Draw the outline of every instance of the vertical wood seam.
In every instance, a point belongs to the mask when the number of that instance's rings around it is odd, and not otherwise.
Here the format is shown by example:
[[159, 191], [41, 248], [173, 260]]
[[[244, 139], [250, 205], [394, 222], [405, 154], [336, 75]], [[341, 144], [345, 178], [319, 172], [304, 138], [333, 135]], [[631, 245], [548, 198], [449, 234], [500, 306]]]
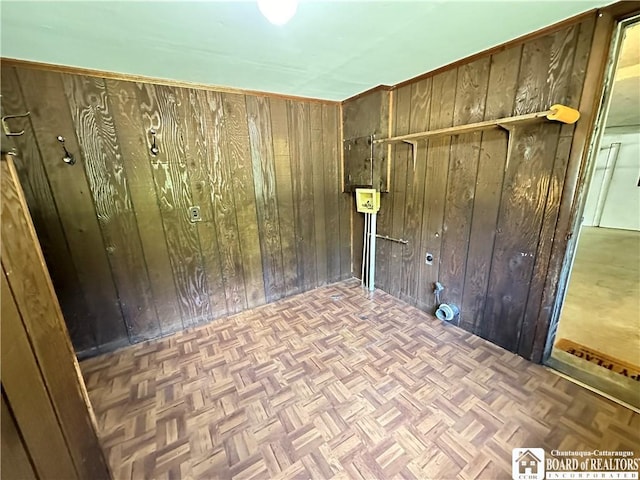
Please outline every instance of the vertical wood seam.
[[[47, 183], [48, 188], [51, 193], [52, 203], [56, 213], [56, 219], [60, 227], [68, 253], [72, 251], [68, 238], [68, 233], [61, 219], [60, 211], [58, 205], [58, 201], [53, 193], [54, 192], [47, 169], [42, 164], [42, 170]], [[34, 132], [33, 137], [34, 142], [39, 154], [38, 159], [34, 159], [44, 165], [44, 156], [42, 152], [42, 148], [35, 133], [36, 131], [34, 127], [32, 117], [29, 115], [28, 120], [31, 130]], [[26, 105], [24, 89], [16, 68], [12, 67], [14, 71], [17, 85], [25, 107]], [[97, 335], [92, 325], [89, 331], [93, 345], [91, 348], [97, 348], [98, 344]], [[78, 283], [80, 283], [77, 264], [72, 254], [70, 259]], [[79, 288], [78, 293], [82, 296], [84, 304], [87, 304], [86, 294], [83, 288]], [[91, 312], [88, 308], [87, 313]]]
[[[105, 238], [103, 229], [101, 223], [97, 221], [98, 230], [100, 233], [102, 251], [106, 258], [107, 264], [109, 267], [110, 279], [116, 294], [117, 308], [120, 313], [121, 321], [124, 326], [129, 343], [132, 343], [130, 327], [127, 322], [122, 304], [121, 294], [114, 276], [112, 261], [110, 257], [107, 253]], [[98, 211], [88, 177], [88, 173], [86, 167], [86, 155], [78, 134], [75, 124], [72, 124], [74, 137], [79, 150], [79, 156], [77, 163], [81, 164], [83, 175], [90, 191], [88, 196], [90, 200], [95, 218], [98, 219]], [[73, 123], [73, 114], [71, 110], [71, 106], [64, 87], [64, 78], [61, 74], [58, 78], [64, 96], [67, 100], [65, 105], [70, 118]]]
[[[158, 311], [156, 297], [153, 288], [153, 284], [149, 270], [148, 263], [142, 242], [142, 238], [135, 208], [132, 197], [130, 199], [132, 214], [136, 229], [136, 233], [140, 246], [140, 250], [145, 268], [146, 276], [148, 280], [148, 286], [151, 297], [153, 310], [155, 313], [155, 318], [160, 335], [163, 336], [162, 325]], [[103, 79], [104, 84], [105, 94], [105, 101], [109, 106], [111, 112], [115, 111], [112, 104], [112, 100], [109, 91], [108, 83]], [[115, 126], [115, 119], [114, 122], [114, 133], [116, 137], [117, 144], [121, 145], [120, 135], [117, 128]], [[127, 172], [126, 174], [127, 168], [124, 161], [121, 166], [123, 172], [123, 176], [128, 179]], [[129, 181], [127, 181], [128, 187], [130, 191]], [[124, 151], [120, 153], [124, 156]]]

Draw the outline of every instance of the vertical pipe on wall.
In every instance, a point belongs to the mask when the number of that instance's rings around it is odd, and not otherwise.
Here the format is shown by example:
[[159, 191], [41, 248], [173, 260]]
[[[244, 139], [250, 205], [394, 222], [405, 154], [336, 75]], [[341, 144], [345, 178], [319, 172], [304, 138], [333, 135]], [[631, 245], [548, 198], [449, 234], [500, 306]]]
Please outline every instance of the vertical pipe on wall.
[[367, 262], [368, 237], [368, 214], [364, 214], [364, 218], [363, 241], [363, 249], [361, 271], [361, 286], [365, 286], [366, 283], [365, 278], [365, 266]]
[[376, 240], [376, 229], [377, 213], [369, 214], [368, 215], [370, 218], [369, 232], [370, 237], [369, 258], [369, 279], [368, 286], [370, 291], [373, 291], [375, 288], [375, 262]]

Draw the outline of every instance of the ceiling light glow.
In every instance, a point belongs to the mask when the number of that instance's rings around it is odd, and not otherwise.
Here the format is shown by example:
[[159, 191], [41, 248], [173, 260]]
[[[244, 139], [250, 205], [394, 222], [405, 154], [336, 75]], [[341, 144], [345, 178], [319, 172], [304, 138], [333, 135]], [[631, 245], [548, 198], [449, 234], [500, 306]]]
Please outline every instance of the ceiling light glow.
[[295, 15], [297, 8], [298, 0], [257, 0], [258, 6], [261, 12], [272, 24], [280, 26], [284, 25]]

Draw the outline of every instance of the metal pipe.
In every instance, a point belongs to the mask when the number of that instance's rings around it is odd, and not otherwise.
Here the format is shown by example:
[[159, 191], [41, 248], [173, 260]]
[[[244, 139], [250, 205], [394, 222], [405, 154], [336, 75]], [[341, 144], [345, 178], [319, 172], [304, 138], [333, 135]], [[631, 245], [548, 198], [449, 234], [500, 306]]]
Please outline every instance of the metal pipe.
[[384, 235], [376, 234], [376, 237], [382, 239], [394, 242], [400, 243], [405, 245], [408, 244], [408, 240], [400, 239], [391, 237], [387, 235]]
[[364, 213], [364, 223], [363, 246], [362, 262], [361, 269], [361, 286], [365, 286], [365, 264], [367, 261], [367, 256], [368, 240], [369, 242], [368, 235], [368, 214]]
[[375, 268], [376, 234], [376, 221], [377, 213], [372, 213], [374, 214], [370, 214], [371, 218], [370, 225], [370, 237], [369, 260], [369, 284], [368, 286], [370, 291], [374, 291], [375, 287]]

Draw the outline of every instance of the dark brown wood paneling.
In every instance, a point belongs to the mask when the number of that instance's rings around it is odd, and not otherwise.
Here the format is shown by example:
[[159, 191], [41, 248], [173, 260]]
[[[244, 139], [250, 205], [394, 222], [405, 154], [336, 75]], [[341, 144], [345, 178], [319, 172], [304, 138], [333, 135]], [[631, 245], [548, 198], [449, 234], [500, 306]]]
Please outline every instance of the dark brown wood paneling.
[[519, 330], [523, 319], [536, 252], [549, 182], [549, 173], [552, 169], [559, 129], [557, 124], [540, 124], [532, 127], [518, 127], [511, 131], [513, 149], [507, 163], [502, 194], [485, 308], [482, 324], [478, 331], [479, 335], [513, 352], [517, 347]]
[[[440, 257], [442, 266], [438, 278], [447, 287], [440, 298], [445, 302], [460, 306], [462, 302], [473, 210], [482, 132], [477, 132], [452, 137], [449, 169], [444, 206], [444, 218], [442, 226], [442, 241]], [[484, 117], [490, 66], [490, 58], [483, 58], [469, 64], [459, 67], [455, 101], [453, 125], [462, 125], [482, 121]], [[426, 301], [427, 305], [436, 305]], [[430, 299], [435, 298], [429, 294]]]
[[[88, 398], [54, 291], [19, 182], [15, 169], [9, 159], [0, 161], [2, 239], [0, 243], [3, 275], [2, 298], [2, 383], [14, 415], [23, 433], [23, 423], [33, 429], [33, 441], [39, 444], [39, 453], [47, 464], [42, 466], [31, 454], [40, 477], [83, 478], [109, 478], [109, 472], [96, 433], [88, 405]], [[57, 436], [61, 439], [64, 450], [51, 448]], [[44, 433], [45, 417], [49, 417], [52, 426]], [[31, 453], [31, 441], [24, 436], [27, 447]], [[68, 463], [64, 451], [70, 453]], [[69, 471], [69, 464], [75, 471]]]
[[384, 138], [388, 135], [389, 109], [389, 92], [385, 90], [377, 90], [368, 95], [351, 99], [343, 103], [343, 140], [357, 139], [362, 148], [357, 149], [358, 155], [351, 155], [349, 150], [344, 151], [344, 163], [343, 167], [345, 191], [352, 192], [357, 187], [368, 187], [384, 192], [388, 191], [388, 167], [386, 145], [374, 145], [373, 166], [371, 162], [370, 149], [364, 138], [372, 135], [376, 138]]
[[[443, 262], [441, 251], [442, 240], [444, 235], [443, 224], [451, 149], [451, 136], [429, 141], [426, 160], [426, 168], [420, 238], [422, 260], [418, 272], [418, 289], [414, 297], [421, 308], [430, 308], [435, 305], [434, 296], [432, 292], [434, 283], [440, 279], [440, 267]], [[429, 123], [429, 128], [434, 129], [451, 126], [457, 113], [455, 106], [456, 98], [456, 85], [458, 77], [458, 70], [452, 70], [433, 77], [431, 96], [432, 100]], [[425, 258], [427, 253], [432, 255], [433, 259], [432, 265], [427, 265]], [[452, 287], [447, 284], [444, 288], [448, 289]]]
[[[53, 201], [42, 200], [48, 191], [31, 191], [35, 184], [24, 171], [32, 208], [43, 202], [54, 212], [42, 221], [47, 229], [55, 229], [49, 222], [57, 221], [63, 241], [68, 237], [69, 253], [57, 257], [72, 260], [70, 273], [58, 268], [55, 274], [65, 275], [77, 301], [88, 298], [87, 315], [79, 307], [69, 306], [70, 329], [74, 319], [98, 340], [78, 342], [82, 355], [107, 350], [129, 341], [124, 328], [126, 318], [133, 342], [163, 334], [350, 276], [350, 196], [341, 194], [340, 126], [338, 105], [227, 93], [84, 77], [62, 76], [30, 69], [21, 80], [27, 107], [34, 111], [34, 140], [24, 146], [42, 154], [43, 178]], [[70, 168], [61, 161], [62, 148], [54, 138], [60, 133], [79, 162]], [[201, 222], [191, 222], [189, 207], [200, 206]], [[152, 128], [156, 131], [157, 155], [151, 154]]]
[[339, 136], [338, 121], [339, 110], [336, 106], [322, 105], [322, 120], [323, 124], [322, 133], [323, 152], [324, 192], [325, 203], [324, 208], [325, 215], [327, 271], [327, 279], [329, 283], [337, 281], [342, 278], [340, 270], [340, 247], [341, 243], [339, 213], [339, 206], [342, 195], [340, 167], [340, 157], [338, 153]]
[[[78, 287], [79, 279], [73, 262], [68, 260], [72, 257], [43, 164], [30, 119], [25, 118], [12, 120], [12, 126], [17, 130], [24, 130], [25, 134], [14, 138], [18, 151], [15, 162], [44, 255], [65, 317], [74, 346], [80, 351], [96, 347], [91, 321], [87, 321], [91, 316], [84, 297], [84, 290]], [[19, 114], [29, 111], [23, 100], [15, 69], [2, 66], [2, 104], [5, 114]]]
[[[281, 246], [281, 241], [275, 166], [271, 127], [271, 115], [268, 98], [259, 97], [246, 97], [247, 117], [251, 150], [253, 178], [256, 197], [257, 216], [260, 227], [260, 249], [262, 253], [262, 265], [266, 298], [271, 301], [281, 298], [285, 293], [285, 287], [283, 273], [283, 254]], [[288, 162], [288, 158], [279, 160]]]
[[18, 430], [15, 419], [10, 411], [3, 389], [1, 401], [0, 420], [1, 431], [0, 436], [1, 447], [0, 464], [0, 476], [6, 479], [22, 479], [27, 480], [36, 479], [37, 475], [32, 464], [23, 441]]
[[[550, 182], [547, 205], [538, 248], [538, 253], [532, 279], [532, 287], [527, 303], [527, 307], [520, 337], [518, 353], [526, 358], [535, 358], [534, 345], [543, 343], [544, 337], [536, 339], [537, 335], [538, 318], [545, 312], [549, 316], [550, 308], [545, 306], [543, 302], [545, 285], [549, 282], [548, 276], [550, 259], [555, 238], [561, 201], [575, 127], [574, 125], [562, 125], [553, 172]], [[563, 78], [570, 78], [565, 88], [554, 88], [550, 101], [562, 103], [577, 109], [579, 105], [594, 30], [595, 18], [591, 18], [574, 28], [579, 29], [576, 40], [573, 64], [570, 69], [570, 75], [563, 75]], [[561, 45], [567, 48], [573, 43], [564, 41]], [[555, 51], [562, 52], [564, 48], [560, 48]], [[567, 37], [560, 36], [557, 41]], [[562, 56], [557, 54], [558, 58], [562, 60]], [[541, 353], [541, 346], [537, 349]], [[572, 29], [571, 34], [575, 33]]]
[[[503, 182], [507, 150], [507, 135], [505, 131], [483, 131], [475, 185], [473, 215], [472, 214], [461, 310], [460, 326], [474, 333], [482, 321], [495, 238], [497, 218]], [[517, 79], [522, 48], [514, 47], [492, 57], [489, 76], [489, 82], [485, 108], [485, 119], [499, 118], [510, 115], [513, 109]]]
[[286, 296], [300, 292], [301, 273], [298, 266], [302, 260], [298, 255], [296, 239], [296, 218], [294, 212], [293, 184], [290, 148], [290, 139], [288, 121], [288, 109], [286, 100], [270, 98], [270, 106], [276, 177], [276, 184], [283, 272], [285, 290]]
[[[36, 139], [61, 223], [63, 227], [79, 281], [76, 288], [84, 292], [90, 314], [89, 318], [78, 320], [92, 326], [96, 344], [116, 346], [129, 343], [120, 305], [116, 292], [98, 219], [83, 165], [84, 161], [76, 136], [60, 74], [18, 69], [18, 76], [26, 104], [31, 112], [31, 119]], [[63, 152], [57, 138], [61, 134], [66, 140], [66, 147], [75, 156], [77, 163], [71, 167], [62, 161]]]
[[319, 286], [327, 284], [327, 244], [325, 210], [326, 198], [325, 200], [324, 181], [325, 170], [324, 165], [324, 154], [322, 106], [318, 104], [310, 104], [310, 137], [311, 145], [310, 160], [312, 169], [313, 183], [313, 215], [315, 220], [314, 224], [316, 267], [316, 280], [315, 285]]
[[[408, 242], [403, 251], [400, 294], [400, 298], [415, 304], [417, 299], [420, 269], [424, 259], [424, 254], [421, 250], [421, 232], [425, 186], [427, 151], [426, 142], [418, 142], [415, 154], [416, 158], [415, 169], [412, 160], [407, 172], [404, 218], [405, 220], [404, 237]], [[426, 79], [411, 86], [411, 95], [409, 123], [410, 133], [428, 130], [429, 126], [432, 97], [432, 79]]]
[[227, 306], [219, 250], [217, 227], [214, 220], [212, 185], [213, 172], [211, 159], [221, 142], [219, 126], [212, 125], [213, 121], [209, 115], [210, 108], [207, 93], [189, 89], [175, 89], [179, 102], [181, 129], [183, 133], [188, 174], [193, 204], [200, 208], [201, 221], [192, 223], [197, 233], [205, 275], [207, 292], [212, 318], [227, 314]]
[[128, 333], [133, 342], [156, 337], [161, 333], [152, 295], [129, 189], [127, 176], [122, 160], [122, 155], [116, 134], [113, 117], [107, 98], [106, 86], [102, 78], [62, 76], [79, 144], [83, 152], [84, 165], [101, 229]]
[[[531, 128], [516, 128], [510, 132], [513, 151], [508, 161], [491, 272], [485, 316], [480, 335], [512, 351], [518, 351], [529, 295], [538, 296], [547, 267], [546, 252], [539, 252], [538, 247], [547, 243], [542, 234], [552, 235], [550, 225], [545, 232], [543, 221], [546, 210], [554, 217], [558, 197], [549, 194], [550, 177], [552, 177], [560, 131], [560, 124], [544, 124]], [[578, 26], [573, 26], [523, 46], [515, 109], [516, 114], [542, 110], [552, 103], [565, 101], [573, 65]], [[526, 334], [527, 341], [532, 342], [532, 334]], [[539, 266], [538, 272], [533, 271], [537, 262]], [[527, 333], [532, 329], [525, 325]], [[521, 349], [527, 349], [523, 342]]]
[[[252, 158], [246, 101], [249, 97], [228, 93], [223, 95], [227, 144], [227, 153], [232, 180], [234, 201], [240, 245], [247, 306], [250, 308], [265, 303], [265, 291], [259, 233], [261, 225], [257, 219], [257, 207], [256, 182], [252, 175]], [[261, 133], [271, 141], [272, 136], [271, 131]], [[269, 116], [267, 112], [264, 126], [269, 125]]]
[[[614, 21], [610, 13], [606, 13], [601, 16], [590, 18], [581, 24], [573, 71], [573, 80], [569, 92], [567, 102], [581, 112], [582, 120], [572, 131], [572, 144], [567, 164], [567, 170], [561, 195], [557, 223], [537, 321], [531, 359], [537, 362], [541, 361], [549, 331], [557, 326], [559, 311], [555, 317], [555, 324], [551, 325], [554, 304], [558, 307], [561, 303], [555, 300], [563, 298], [568, 272], [564, 276], [565, 282], [560, 283], [563, 268], [569, 268], [573, 260], [569, 254], [572, 236], [574, 243], [578, 238], [571, 235], [571, 229], [575, 228], [576, 217], [580, 200], [587, 190], [586, 173], [587, 158], [585, 154], [597, 113], [603, 87], [603, 81], [609, 53], [609, 45], [614, 29]], [[563, 136], [567, 130], [563, 126]]]
[[[351, 139], [357, 138], [363, 149], [357, 149], [358, 155], [349, 154], [348, 143], [343, 143], [342, 148], [343, 161], [342, 169], [345, 192], [354, 192], [357, 187], [373, 188], [384, 193], [388, 190], [388, 177], [387, 145], [374, 145], [373, 154], [373, 166], [370, 161], [362, 161], [363, 158], [371, 158], [371, 153], [367, 137], [373, 135], [377, 138], [383, 138], [388, 135], [389, 127], [389, 91], [377, 90], [366, 96], [361, 96], [343, 103], [342, 110], [343, 131], [342, 136], [345, 142]], [[355, 198], [353, 194], [342, 198], [344, 206], [352, 210], [351, 223], [352, 267], [354, 276], [360, 277], [362, 263], [364, 224], [364, 214], [355, 212]], [[381, 204], [385, 205], [379, 213], [379, 217], [384, 217], [389, 209], [384, 194], [381, 199]], [[381, 228], [388, 228], [387, 218], [381, 218]], [[381, 280], [384, 284], [386, 277], [386, 270], [383, 266]], [[381, 247], [386, 254], [387, 246]]]
[[[392, 184], [392, 194], [385, 198], [385, 203], [392, 203], [392, 214], [391, 231], [389, 235], [397, 239], [405, 239], [405, 203], [408, 186], [407, 179], [408, 172], [413, 170], [413, 159], [410, 147], [405, 144], [393, 144], [390, 158], [392, 175], [390, 180]], [[412, 86], [408, 85], [397, 90], [394, 94], [394, 104], [393, 113], [394, 117], [393, 130], [394, 135], [409, 134], [412, 93]], [[387, 286], [389, 292], [396, 297], [400, 296], [402, 284], [399, 280], [402, 276], [405, 253], [405, 248], [413, 248], [413, 245], [408, 246], [395, 242], [391, 246], [389, 259]], [[385, 262], [384, 256], [380, 255], [380, 261]]]
[[184, 138], [180, 130], [180, 121], [175, 93], [168, 87], [145, 85], [139, 85], [138, 97], [140, 102], [145, 130], [156, 129], [159, 154], [152, 161], [153, 176], [161, 212], [166, 239], [184, 325], [188, 326], [210, 319], [212, 314], [209, 298], [207, 281], [196, 226], [189, 221], [188, 210], [193, 204], [185, 154]]
[[122, 160], [127, 176], [132, 205], [135, 210], [137, 224], [156, 309], [162, 334], [182, 329], [182, 319], [172, 271], [153, 179], [150, 158], [150, 136], [143, 126], [136, 84], [114, 80], [107, 80], [107, 88], [115, 126], [122, 154]]
[[314, 287], [316, 283], [315, 229], [313, 218], [309, 213], [313, 206], [313, 169], [311, 163], [311, 154], [309, 105], [302, 103], [287, 102], [288, 106], [289, 131], [290, 135], [289, 141], [290, 145], [294, 207], [294, 212], [296, 223], [296, 231], [295, 235], [299, 277], [302, 290], [307, 290]]
[[[406, 158], [409, 147], [397, 144], [392, 150], [390, 206], [393, 237], [405, 237], [410, 243], [403, 247], [403, 261], [398, 263], [399, 246], [388, 251], [378, 249], [378, 264], [383, 277], [379, 285], [395, 295], [430, 312], [434, 311], [433, 282], [440, 281], [445, 287], [441, 300], [461, 306], [460, 326], [529, 358], [536, 356], [533, 344], [541, 343], [540, 312], [549, 310], [550, 291], [555, 287], [545, 282], [562, 213], [560, 202], [566, 176], [570, 176], [574, 126], [543, 122], [511, 130], [511, 153], [507, 153], [507, 133], [499, 130], [448, 137], [430, 142], [425, 150], [424, 141], [418, 141], [415, 170]], [[397, 135], [545, 110], [556, 102], [577, 106], [581, 95], [595, 14], [515, 45], [511, 45], [420, 77], [394, 90], [395, 106], [393, 132]], [[370, 128], [371, 118], [360, 118], [351, 101], [346, 101], [344, 123], [345, 133]], [[354, 212], [353, 261], [359, 264], [361, 233], [358, 217]], [[354, 99], [361, 104], [374, 103], [376, 92]], [[418, 91], [428, 83], [431, 106], [424, 108], [425, 96]], [[424, 265], [427, 251], [434, 256], [434, 266]]]

